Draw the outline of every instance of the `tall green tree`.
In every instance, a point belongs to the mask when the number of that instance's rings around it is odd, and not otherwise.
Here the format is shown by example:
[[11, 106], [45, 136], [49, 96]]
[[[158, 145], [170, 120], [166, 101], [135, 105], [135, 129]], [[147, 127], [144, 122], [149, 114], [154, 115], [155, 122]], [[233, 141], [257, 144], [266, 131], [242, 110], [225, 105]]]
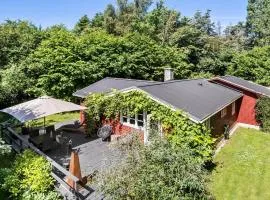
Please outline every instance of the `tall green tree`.
[[238, 24], [234, 25], [230, 25], [226, 27], [224, 31], [225, 35], [225, 41], [227, 44], [229, 46], [234, 49], [238, 51], [240, 51], [247, 48], [248, 39], [246, 33], [246, 24], [243, 22], [239, 22]]
[[228, 72], [230, 74], [241, 77], [245, 79], [249, 80], [268, 86], [270, 85], [270, 46], [266, 46], [264, 47], [256, 47], [251, 50], [245, 51], [242, 52], [237, 54], [233, 57], [232, 62], [229, 67]]
[[0, 24], [0, 69], [11, 63], [15, 63], [19, 62], [36, 49], [40, 43], [42, 39], [42, 32], [40, 29], [29, 22], [25, 21], [19, 21], [21, 20], [15, 21], [8, 20], [4, 23]]
[[200, 11], [197, 11], [194, 16], [193, 19], [193, 23], [195, 27], [201, 31], [202, 31], [211, 36], [216, 35], [215, 29], [215, 25], [214, 22], [211, 21], [211, 10], [207, 10], [204, 14]]
[[116, 25], [116, 19], [117, 21], [116, 11], [113, 5], [111, 4], [109, 4], [104, 12], [104, 24], [105, 30], [109, 33], [116, 33], [116, 29], [115, 31]]
[[148, 35], [162, 44], [168, 44], [171, 36], [176, 30], [179, 25], [179, 23], [180, 13], [174, 10], [169, 9], [164, 5], [164, 1], [160, 1], [156, 3], [156, 8], [154, 9], [149, 13], [147, 15], [145, 20], [149, 25], [149, 27], [145, 27], [148, 29]]
[[100, 13], [96, 13], [94, 17], [91, 19], [90, 24], [90, 28], [102, 28], [103, 26], [104, 18], [104, 14], [99, 12]]
[[248, 0], [247, 14], [247, 32], [253, 44], [258, 45], [269, 45], [270, 43], [270, 26], [269, 22], [270, 14], [270, 0]]
[[134, 0], [134, 4], [135, 12], [136, 12], [138, 16], [143, 17], [147, 12], [149, 8], [153, 2], [152, 0]]
[[28, 78], [26, 81], [30, 86], [24, 90], [29, 94], [37, 96], [44, 94], [67, 99], [72, 98], [72, 93], [79, 89], [107, 76], [133, 78], [155, 80], [163, 80], [163, 70], [165, 66], [169, 66], [175, 69], [176, 78], [187, 78], [190, 74], [190, 67], [187, 63], [185, 52], [173, 47], [164, 47], [158, 44], [153, 40], [145, 36], [137, 34], [127, 35], [123, 37], [114, 36], [103, 31], [91, 31], [78, 37], [74, 34], [66, 30], [61, 29], [53, 32], [54, 34], [49, 38], [43, 41], [35, 52], [29, 56], [23, 64], [23, 70]]
[[74, 28], [74, 32], [77, 34], [81, 34], [82, 33], [88, 29], [89, 29], [90, 25], [90, 20], [87, 15], [83, 15], [85, 16], [82, 16], [76, 24]]

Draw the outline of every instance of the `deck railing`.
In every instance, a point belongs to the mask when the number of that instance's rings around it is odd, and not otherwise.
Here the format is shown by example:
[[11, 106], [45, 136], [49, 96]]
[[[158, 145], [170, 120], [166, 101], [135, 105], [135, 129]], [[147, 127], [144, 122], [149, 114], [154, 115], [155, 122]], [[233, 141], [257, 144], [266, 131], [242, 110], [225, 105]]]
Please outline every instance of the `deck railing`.
[[[2, 124], [0, 124], [0, 132], [1, 136], [6, 143], [12, 146], [13, 149], [18, 153], [19, 153], [26, 149], [30, 149], [32, 150], [41, 156], [43, 156], [47, 161], [51, 163], [52, 167], [52, 171], [51, 173], [52, 177], [56, 180], [57, 183], [61, 185], [68, 191], [69, 195], [74, 195], [77, 197], [75, 198], [84, 199], [82, 194], [79, 192], [78, 187], [80, 184], [80, 180], [75, 176], [68, 171], [36, 147], [25, 138], [18, 134], [11, 127], [7, 127]], [[75, 184], [74, 188], [70, 187], [68, 183], [66, 181], [67, 177], [69, 177], [69, 179], [73, 180]]]

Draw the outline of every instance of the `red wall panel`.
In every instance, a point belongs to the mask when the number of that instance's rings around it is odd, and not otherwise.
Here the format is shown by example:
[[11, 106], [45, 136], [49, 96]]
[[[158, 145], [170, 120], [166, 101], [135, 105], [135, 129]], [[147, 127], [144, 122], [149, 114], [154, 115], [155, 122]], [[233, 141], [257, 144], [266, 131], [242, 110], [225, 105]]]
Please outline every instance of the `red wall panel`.
[[244, 95], [242, 99], [238, 116], [237, 121], [238, 122], [253, 125], [259, 125], [256, 120], [256, 114], [255, 110], [256, 102], [258, 98], [258, 95], [249, 91], [226, 82], [224, 82], [221, 80], [220, 80], [214, 79], [216, 80], [212, 80], [212, 82], [215, 82], [223, 85], [230, 88], [235, 89], [242, 92]]
[[252, 125], [258, 125], [257, 121], [256, 120], [256, 114], [255, 109], [257, 98], [252, 95], [246, 94], [244, 94], [241, 105], [239, 114], [237, 120], [237, 122], [244, 123]]

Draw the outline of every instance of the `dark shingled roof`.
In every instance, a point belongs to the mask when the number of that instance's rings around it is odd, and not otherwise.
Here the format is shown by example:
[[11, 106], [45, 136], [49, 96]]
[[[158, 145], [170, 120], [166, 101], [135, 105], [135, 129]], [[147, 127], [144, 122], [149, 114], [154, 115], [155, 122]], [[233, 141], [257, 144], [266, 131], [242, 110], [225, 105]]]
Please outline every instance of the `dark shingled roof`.
[[204, 79], [196, 79], [192, 80], [183, 80], [166, 82], [158, 84], [154, 84], [146, 86], [141, 86], [137, 87], [148, 93], [154, 97], [158, 98], [161, 102], [169, 104], [175, 108], [185, 111], [188, 114], [190, 118], [198, 122], [202, 122], [225, 107], [241, 97], [242, 97], [242, 93], [235, 91], [225, 87], [208, 82], [208, 80]]
[[84, 88], [73, 93], [73, 96], [84, 98], [90, 94], [93, 93], [100, 93], [109, 92], [113, 89], [115, 89], [119, 90], [131, 87], [144, 85], [149, 84], [159, 83], [160, 82], [142, 80], [130, 79], [119, 78], [115, 78], [107, 77]]
[[225, 76], [217, 77], [216, 79], [222, 80], [226, 82], [231, 83], [231, 84], [239, 87], [240, 88], [245, 89], [252, 92], [262, 95], [264, 95], [270, 97], [270, 89], [261, 85], [245, 80], [244, 79], [233, 76], [230, 76], [229, 75]]
[[182, 110], [187, 113], [192, 120], [196, 122], [202, 122], [239, 98], [242, 97], [242, 93], [225, 87], [223, 86], [212, 83], [205, 79], [183, 80], [175, 80], [166, 82], [162, 82], [146, 81], [129, 79], [113, 78], [105, 78], [85, 88], [74, 93], [74, 96], [82, 97], [83, 98], [92, 93], [109, 92], [113, 89], [123, 90], [131, 88], [133, 89], [136, 88], [140, 89], [146, 92], [155, 99], [163, 103], [171, 106], [176, 109]]

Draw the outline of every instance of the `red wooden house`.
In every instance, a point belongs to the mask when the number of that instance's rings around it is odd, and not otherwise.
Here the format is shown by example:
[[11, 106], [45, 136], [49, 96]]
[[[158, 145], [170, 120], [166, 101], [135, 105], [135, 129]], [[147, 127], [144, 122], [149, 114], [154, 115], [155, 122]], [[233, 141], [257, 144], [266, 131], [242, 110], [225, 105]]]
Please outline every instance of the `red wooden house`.
[[[74, 96], [84, 98], [88, 95], [94, 93], [108, 93], [113, 89], [127, 92], [132, 90], [136, 90], [144, 92], [151, 98], [159, 103], [167, 106], [175, 110], [180, 110], [184, 112], [189, 119], [195, 123], [204, 123], [207, 127], [211, 128], [213, 136], [217, 138], [223, 135], [226, 125], [230, 128], [237, 124], [245, 125], [250, 127], [260, 125], [256, 122], [255, 113], [255, 107], [257, 99], [262, 95], [270, 97], [270, 90], [265, 87], [236, 77], [230, 76], [217, 77], [210, 80], [204, 79], [178, 80], [173, 80], [173, 72], [169, 69], [165, 69], [165, 75], [164, 82], [160, 82], [118, 78], [105, 78], [74, 93]], [[120, 118], [109, 122], [113, 127], [115, 137], [127, 134], [135, 130], [142, 133], [145, 142], [147, 142], [149, 137], [149, 125], [151, 121], [149, 113], [142, 112], [132, 116], [127, 113], [120, 113]], [[157, 128], [161, 129], [161, 125], [157, 124]]]
[[216, 77], [211, 80], [211, 82], [216, 83], [229, 88], [239, 91], [243, 93], [243, 97], [240, 101], [239, 103], [240, 103], [239, 107], [240, 107], [239, 113], [236, 121], [239, 123], [247, 124], [257, 126], [259, 125], [257, 121], [256, 122], [255, 109], [256, 103], [258, 99], [262, 96], [266, 96], [270, 97], [270, 89], [266, 87], [260, 85], [240, 78], [233, 76], [223, 76], [221, 77]]

